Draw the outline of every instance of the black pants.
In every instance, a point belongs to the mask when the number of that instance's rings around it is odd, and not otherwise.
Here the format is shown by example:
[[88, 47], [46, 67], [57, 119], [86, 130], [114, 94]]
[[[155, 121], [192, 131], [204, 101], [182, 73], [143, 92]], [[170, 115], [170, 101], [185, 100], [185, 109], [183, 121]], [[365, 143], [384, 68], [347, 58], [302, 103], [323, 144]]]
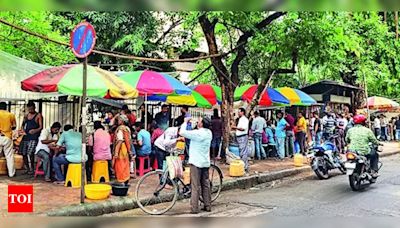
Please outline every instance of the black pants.
[[158, 169], [163, 169], [163, 162], [165, 161], [166, 157], [166, 153], [165, 151], [161, 149], [156, 146], [154, 147], [155, 149], [155, 154], [158, 164]]
[[201, 193], [203, 195], [202, 196], [205, 208], [210, 208], [211, 206], [211, 193], [209, 175], [209, 168], [199, 168], [193, 165], [190, 166], [191, 190], [191, 211], [194, 212], [199, 212], [199, 198]]
[[296, 134], [296, 138], [298, 141], [300, 146], [300, 150], [302, 154], [305, 154], [306, 150], [306, 133], [304, 132], [297, 132]]

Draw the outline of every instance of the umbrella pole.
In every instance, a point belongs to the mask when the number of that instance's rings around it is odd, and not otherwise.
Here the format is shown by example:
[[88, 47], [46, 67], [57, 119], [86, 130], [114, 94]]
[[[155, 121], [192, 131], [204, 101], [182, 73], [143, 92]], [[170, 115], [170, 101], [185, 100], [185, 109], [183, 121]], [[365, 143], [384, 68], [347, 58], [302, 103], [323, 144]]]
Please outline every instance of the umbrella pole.
[[86, 104], [87, 76], [87, 57], [85, 57], [83, 67], [83, 80], [82, 101], [82, 146], [81, 163], [82, 161], [81, 169], [82, 167], [81, 174], [81, 189], [80, 202], [84, 204], [85, 194], [84, 190], [85, 180], [85, 174], [86, 174], [84, 158], [85, 158], [86, 150]]
[[147, 92], [145, 95], [145, 126], [144, 127], [146, 131], [147, 129], [148, 118], [147, 111]]

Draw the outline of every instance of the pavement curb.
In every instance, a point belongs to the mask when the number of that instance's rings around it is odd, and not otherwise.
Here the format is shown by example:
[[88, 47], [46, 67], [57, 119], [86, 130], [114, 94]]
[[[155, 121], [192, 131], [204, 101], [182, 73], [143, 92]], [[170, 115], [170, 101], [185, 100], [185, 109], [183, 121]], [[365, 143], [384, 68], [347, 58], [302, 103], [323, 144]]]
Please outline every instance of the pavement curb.
[[[124, 211], [139, 208], [134, 197], [122, 197], [116, 199], [108, 200], [97, 203], [92, 203], [72, 205], [57, 209], [44, 214], [48, 216], [98, 216], [106, 214]], [[294, 168], [264, 173], [260, 173], [246, 177], [242, 177], [233, 179], [232, 180], [224, 181], [222, 188], [222, 191], [225, 191], [235, 189], [247, 189], [263, 183], [265, 183], [302, 173], [310, 170], [310, 166], [305, 165], [301, 167]], [[381, 157], [386, 157], [394, 155], [400, 153], [400, 150], [382, 154], [381, 153]]]

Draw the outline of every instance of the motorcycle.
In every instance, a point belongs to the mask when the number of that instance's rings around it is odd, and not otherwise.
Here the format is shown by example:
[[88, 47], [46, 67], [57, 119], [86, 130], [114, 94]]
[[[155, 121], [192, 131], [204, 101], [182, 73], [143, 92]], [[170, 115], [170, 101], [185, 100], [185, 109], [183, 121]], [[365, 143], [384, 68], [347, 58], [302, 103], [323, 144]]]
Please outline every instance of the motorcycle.
[[[373, 177], [371, 168], [370, 164], [370, 160], [367, 156], [361, 155], [357, 152], [348, 151], [346, 154], [347, 161], [345, 163], [345, 167], [347, 171], [347, 175], [349, 176], [349, 180], [350, 186], [353, 191], [359, 191], [365, 182], [371, 184], [375, 183], [378, 177]], [[383, 152], [378, 148], [383, 144], [375, 145], [369, 143], [370, 148], [373, 153]], [[378, 162], [378, 171], [383, 166], [382, 162]]]
[[334, 143], [330, 142], [336, 138], [333, 136], [330, 141], [325, 141], [321, 146], [312, 147], [308, 157], [311, 158], [311, 167], [319, 179], [329, 179], [329, 171], [335, 169], [339, 169], [343, 174], [347, 173], [343, 162]]

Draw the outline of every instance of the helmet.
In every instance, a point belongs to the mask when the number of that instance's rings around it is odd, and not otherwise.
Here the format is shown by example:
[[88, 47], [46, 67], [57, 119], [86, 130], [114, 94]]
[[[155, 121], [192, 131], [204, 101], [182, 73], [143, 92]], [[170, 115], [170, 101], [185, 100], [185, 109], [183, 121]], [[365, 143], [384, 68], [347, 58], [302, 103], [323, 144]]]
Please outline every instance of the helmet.
[[367, 120], [365, 116], [363, 115], [355, 115], [353, 118], [354, 125], [355, 124], [364, 124], [366, 121]]

